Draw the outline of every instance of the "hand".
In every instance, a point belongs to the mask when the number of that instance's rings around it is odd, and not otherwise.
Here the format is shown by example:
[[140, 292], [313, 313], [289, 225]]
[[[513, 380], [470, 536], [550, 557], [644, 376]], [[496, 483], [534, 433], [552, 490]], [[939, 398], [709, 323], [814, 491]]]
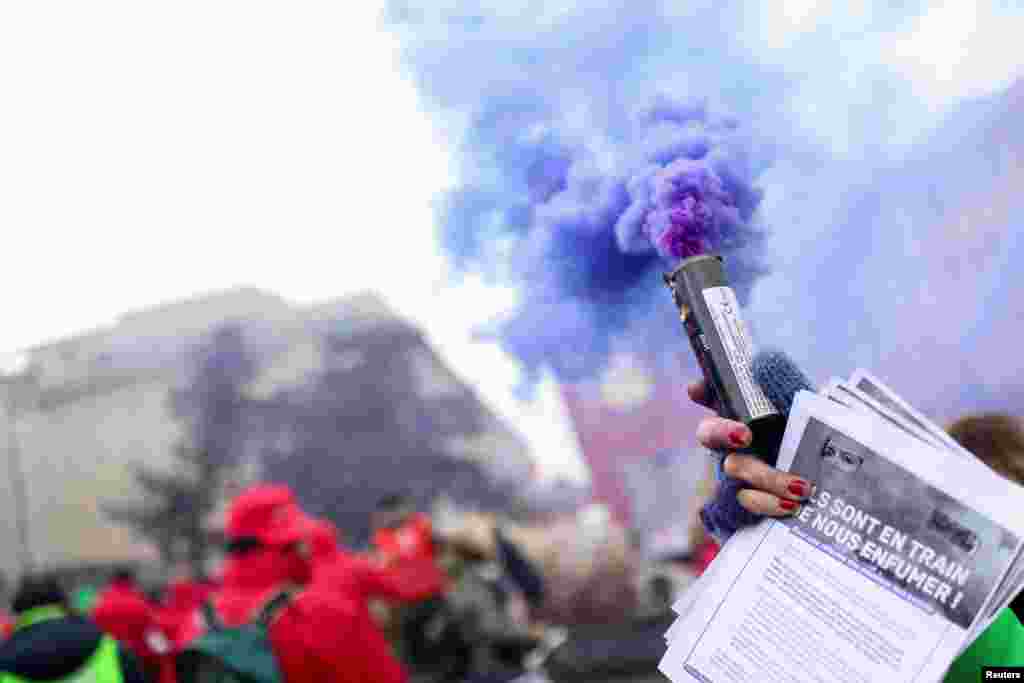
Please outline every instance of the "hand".
[[[714, 501], [708, 505], [702, 515], [706, 526], [721, 526], [717, 524], [708, 525], [710, 512], [739, 518], [726, 525], [738, 527], [753, 523], [763, 516], [783, 517], [797, 513], [800, 506], [812, 493], [812, 483], [774, 468], [754, 456], [729, 452], [722, 463], [722, 470], [728, 479], [720, 485]], [[728, 451], [748, 447], [752, 438], [751, 430], [741, 423], [717, 417], [707, 417], [702, 420], [697, 429], [697, 439], [705, 447], [715, 451]], [[708, 408], [706, 385], [701, 381], [688, 386], [688, 393], [691, 399]], [[730, 506], [735, 507], [736, 502], [748, 515], [728, 515]], [[736, 529], [725, 529], [730, 534]], [[712, 532], [722, 529], [708, 529]]]

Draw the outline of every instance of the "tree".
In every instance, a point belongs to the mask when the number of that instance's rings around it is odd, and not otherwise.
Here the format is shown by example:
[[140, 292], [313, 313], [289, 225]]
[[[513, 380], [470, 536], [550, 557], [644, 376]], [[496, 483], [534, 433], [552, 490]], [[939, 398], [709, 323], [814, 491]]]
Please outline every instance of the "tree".
[[171, 412], [184, 426], [184, 438], [175, 446], [171, 466], [167, 471], [141, 465], [135, 468], [134, 476], [144, 494], [140, 504], [107, 505], [106, 510], [111, 519], [130, 526], [158, 546], [163, 562], [170, 565], [184, 558], [198, 575], [204, 571], [209, 545], [205, 523], [218, 504], [222, 487], [229, 472], [244, 459], [246, 444], [246, 423], [252, 408], [244, 390], [255, 374], [257, 367], [247, 350], [242, 324], [228, 323], [215, 328], [193, 348], [188, 357], [188, 370], [182, 387], [170, 393]]
[[107, 504], [104, 511], [115, 521], [129, 526], [156, 545], [164, 565], [171, 566], [182, 560], [187, 560], [197, 576], [204, 572], [208, 544], [206, 521], [215, 510], [218, 503], [220, 468], [206, 454], [179, 443], [173, 455], [174, 461], [168, 472], [145, 466], [134, 467], [135, 480], [144, 493], [139, 504]]

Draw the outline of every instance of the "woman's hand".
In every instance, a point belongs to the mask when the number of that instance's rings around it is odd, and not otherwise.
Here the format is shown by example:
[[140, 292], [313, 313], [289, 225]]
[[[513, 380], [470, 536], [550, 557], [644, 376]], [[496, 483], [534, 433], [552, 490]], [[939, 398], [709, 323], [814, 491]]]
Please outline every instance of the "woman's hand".
[[[739, 527], [754, 523], [762, 516], [780, 517], [795, 514], [801, 505], [812, 493], [812, 483], [774, 468], [754, 456], [730, 452], [749, 446], [752, 438], [751, 430], [741, 423], [714, 416], [702, 419], [697, 430], [697, 439], [706, 448], [727, 454], [722, 464], [722, 470], [728, 479], [720, 485], [714, 501], [707, 506], [702, 517], [706, 526], [721, 527], [723, 521], [729, 526]], [[689, 397], [702, 406], [709, 407], [705, 383], [701, 381], [688, 386]], [[736, 503], [749, 514], [745, 515], [728, 515]], [[708, 518], [723, 515], [739, 519], [723, 520], [710, 524]], [[724, 531], [719, 528], [708, 528], [713, 533]], [[730, 534], [736, 529], [725, 529]]]

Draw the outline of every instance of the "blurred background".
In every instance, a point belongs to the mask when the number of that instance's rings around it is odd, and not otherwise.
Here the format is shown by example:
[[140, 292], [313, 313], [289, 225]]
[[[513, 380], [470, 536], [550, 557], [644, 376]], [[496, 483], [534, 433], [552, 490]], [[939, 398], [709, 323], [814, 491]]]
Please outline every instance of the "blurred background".
[[[714, 478], [692, 435], [702, 412], [687, 399], [684, 386], [698, 374], [656, 260], [592, 245], [624, 207], [633, 149], [681, 131], [637, 132], [635, 110], [645, 104], [703, 112], [678, 120], [719, 145], [719, 130], [743, 132], [735, 138], [759, 239], [741, 298], [758, 343], [784, 348], [819, 382], [866, 366], [938, 422], [981, 408], [1021, 413], [1024, 371], [1015, 343], [1024, 329], [1020, 183], [1024, 166], [1024, 59], [1013, 43], [1024, 27], [1024, 12], [1009, 2], [862, 3], [674, 2], [389, 2], [352, 3], [182, 2], [162, 7], [123, 2], [5, 4], [0, 11], [0, 182], [4, 476], [0, 477], [0, 569], [9, 584], [31, 568], [55, 569], [75, 585], [100, 584], [116, 566], [135, 565], [156, 584], [184, 565], [201, 574], [218, 566], [224, 504], [250, 483], [288, 483], [309, 512], [332, 520], [352, 548], [367, 548], [376, 501], [400, 490], [444, 526], [501, 523], [540, 570], [549, 588], [538, 618], [557, 625], [628, 624], [661, 614], [700, 572], [711, 545], [695, 518]], [[623, 677], [653, 675], [662, 640], [639, 642]], [[543, 231], [573, 235], [556, 255], [535, 244]], [[718, 130], [705, 108], [733, 121]], [[624, 199], [606, 202], [605, 182]]]

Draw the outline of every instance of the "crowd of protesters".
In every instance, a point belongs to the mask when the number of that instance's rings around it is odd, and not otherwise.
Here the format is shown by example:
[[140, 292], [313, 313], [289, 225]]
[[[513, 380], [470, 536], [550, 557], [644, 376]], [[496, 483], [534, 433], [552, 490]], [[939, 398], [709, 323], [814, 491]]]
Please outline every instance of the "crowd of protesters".
[[[191, 576], [182, 571], [159, 590], [147, 592], [133, 570], [118, 570], [100, 591], [70, 602], [55, 578], [40, 574], [24, 577], [8, 616], [0, 613], [0, 682], [60, 680], [89, 669], [100, 682], [192, 683], [200, 677], [182, 661], [210, 633], [255, 622], [264, 608], [284, 596], [266, 627], [267, 644], [283, 683], [302, 681], [404, 683], [410, 680], [454, 683], [516, 680], [522, 673], [527, 656], [544, 648], [549, 631], [530, 617], [546, 596], [542, 575], [499, 524], [474, 526], [470, 533], [439, 534], [429, 515], [415, 509], [409, 496], [395, 495], [381, 499], [371, 521], [373, 532], [368, 552], [355, 552], [345, 547], [331, 521], [313, 518], [301, 509], [291, 489], [276, 485], [258, 485], [243, 491], [230, 502], [225, 519], [225, 558], [213, 577]], [[681, 560], [696, 575], [711, 561], [717, 546], [707, 538], [695, 539], [696, 552]], [[57, 656], [63, 666], [46, 665]]]
[[[287, 486], [257, 485], [239, 494], [229, 505], [225, 524], [226, 555], [214, 579], [178, 575], [155, 598], [144, 591], [132, 571], [118, 571], [92, 602], [87, 614], [73, 608], [56, 580], [43, 574], [24, 577], [13, 603], [14, 616], [1, 622], [5, 641], [0, 647], [0, 682], [62, 680], [77, 670], [95, 672], [96, 681], [189, 683], [195, 672], [182, 664], [206, 635], [256, 622], [272, 606], [265, 637], [281, 680], [288, 683], [300, 681], [405, 683], [415, 671], [436, 681], [497, 680], [502, 657], [486, 651], [518, 646], [520, 658], [540, 643], [525, 618], [513, 629], [512, 621], [494, 615], [513, 611], [484, 578], [493, 561], [477, 548], [438, 539], [428, 515], [415, 511], [407, 498], [395, 495], [382, 501], [373, 519], [375, 529], [371, 551], [357, 554], [340, 543], [334, 524], [305, 514]], [[505, 592], [505, 597], [522, 592], [538, 598], [539, 586], [530, 584], [530, 572], [515, 569], [525, 561], [510, 547], [514, 579], [526, 587]], [[56, 657], [65, 663], [58, 668], [46, 663]], [[461, 571], [449, 571], [453, 555]]]
[[[230, 502], [225, 521], [226, 556], [213, 578], [178, 575], [155, 596], [144, 592], [132, 571], [118, 571], [100, 593], [73, 605], [57, 579], [44, 573], [24, 576], [11, 602], [11, 614], [0, 611], [0, 682], [87, 680], [102, 683], [192, 683], [227, 680], [248, 681], [405, 683], [412, 680], [455, 683], [515, 680], [526, 659], [544, 646], [544, 629], [530, 615], [544, 599], [545, 585], [537, 570], [498, 525], [486, 531], [484, 543], [438, 534], [429, 516], [414, 509], [408, 497], [392, 496], [382, 500], [373, 516], [372, 549], [358, 553], [345, 546], [332, 522], [307, 515], [288, 487], [264, 484], [243, 491]], [[1024, 480], [1024, 432], [1019, 421], [999, 414], [965, 418], [950, 427], [951, 435], [1000, 474], [1017, 481]], [[1024, 663], [1024, 631], [1019, 622], [1020, 600], [962, 656], [948, 680], [966, 680], [983, 658]], [[231, 632], [247, 643], [249, 664], [223, 659], [225, 670], [242, 672], [239, 677], [206, 677], [210, 661], [218, 661], [217, 646]], [[718, 546], [708, 535], [698, 533], [692, 544], [697, 551], [681, 559], [696, 576], [713, 560]], [[708, 446], [719, 445], [707, 436], [718, 425], [713, 418], [703, 424], [699, 435]], [[670, 603], [671, 589], [659, 584], [664, 607]], [[254, 623], [262, 636], [238, 635]], [[269, 660], [274, 671], [257, 674]]]

